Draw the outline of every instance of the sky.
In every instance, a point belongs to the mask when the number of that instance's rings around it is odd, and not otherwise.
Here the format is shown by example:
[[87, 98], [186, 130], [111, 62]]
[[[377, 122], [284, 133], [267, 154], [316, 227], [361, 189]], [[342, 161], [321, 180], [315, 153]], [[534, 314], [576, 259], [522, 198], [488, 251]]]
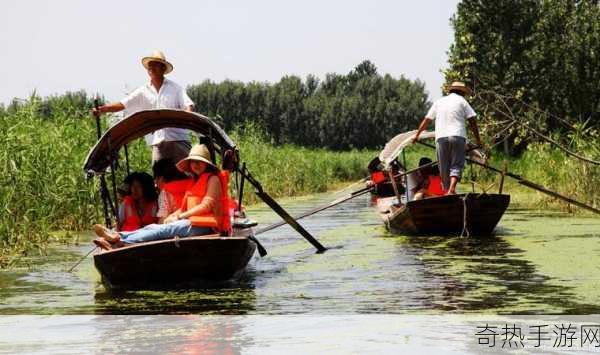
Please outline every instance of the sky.
[[284, 75], [315, 75], [322, 78], [329, 72], [347, 73], [366, 58], [374, 62], [380, 73], [422, 80], [432, 100], [440, 97], [443, 78], [441, 71], [447, 64], [447, 51], [453, 39], [453, 32], [449, 20], [456, 8], [457, 0], [386, 1], [324, 0], [286, 1], [282, 0], [158, 1], [93, 1], [57, 0], [51, 1], [3, 0], [0, 16], [0, 103], [8, 104], [14, 97], [26, 98], [34, 91], [43, 96], [79, 90], [103, 94], [109, 101], [118, 100], [127, 92], [147, 82], [148, 78], [140, 59], [155, 50], [162, 50], [175, 69], [168, 77], [185, 87], [206, 80], [277, 81]]

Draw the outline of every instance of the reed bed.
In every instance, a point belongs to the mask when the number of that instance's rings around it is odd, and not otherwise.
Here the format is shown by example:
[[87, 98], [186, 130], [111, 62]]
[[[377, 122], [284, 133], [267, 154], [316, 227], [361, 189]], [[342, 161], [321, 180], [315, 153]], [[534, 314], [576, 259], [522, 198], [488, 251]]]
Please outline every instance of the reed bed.
[[[0, 111], [0, 178], [0, 205], [2, 209], [0, 216], [0, 267], [6, 267], [25, 254], [44, 253], [50, 241], [77, 242], [77, 231], [89, 229], [92, 224], [103, 220], [97, 179], [87, 181], [81, 167], [89, 150], [96, 140], [95, 123], [89, 113], [89, 103], [75, 107], [64, 101], [53, 102], [49, 107], [47, 101], [32, 97], [29, 101], [9, 111]], [[247, 162], [247, 167], [263, 185], [266, 191], [276, 197], [300, 195], [324, 191], [340, 182], [363, 178], [366, 174], [365, 166], [376, 152], [370, 151], [333, 152], [321, 149], [309, 149], [290, 145], [276, 146], [268, 142], [267, 135], [258, 128], [246, 128], [232, 133], [232, 137], [240, 147], [242, 159]], [[128, 145], [131, 171], [150, 171], [150, 150], [141, 139]], [[257, 198], [248, 187], [245, 203], [255, 203]], [[116, 179], [121, 182], [124, 174], [124, 162], [121, 158], [121, 168]]]
[[[26, 102], [0, 111], [0, 208], [0, 267], [6, 267], [25, 254], [44, 253], [50, 241], [77, 242], [77, 231], [89, 229], [92, 224], [103, 220], [97, 180], [87, 181], [82, 170], [82, 164], [89, 150], [96, 140], [95, 123], [88, 112], [92, 102], [83, 94], [43, 99], [33, 96]], [[339, 152], [288, 145], [272, 145], [269, 134], [254, 125], [233, 130], [230, 134], [241, 150], [241, 155], [248, 168], [263, 185], [264, 189], [274, 197], [293, 196], [322, 192], [345, 181], [355, 181], [366, 176], [366, 165], [379, 152], [372, 150], [355, 150]], [[532, 144], [520, 158], [505, 157], [497, 153], [492, 155], [491, 164], [500, 167], [504, 160], [508, 160], [508, 168], [526, 178], [596, 207], [600, 206], [600, 168], [572, 159], [547, 144]], [[128, 145], [131, 171], [150, 171], [150, 151], [142, 139]], [[571, 210], [569, 206], [538, 193], [527, 194], [526, 206]], [[572, 137], [572, 147], [584, 155], [598, 159], [599, 142]], [[421, 155], [435, 159], [435, 151], [421, 146], [414, 146], [407, 150], [408, 168], [414, 167]], [[473, 177], [484, 186], [498, 179], [498, 175], [475, 167]], [[245, 194], [245, 204], [258, 202], [250, 187]], [[124, 162], [121, 158], [121, 169], [116, 176], [120, 182], [124, 174]], [[469, 167], [465, 172], [465, 180], [471, 179]]]

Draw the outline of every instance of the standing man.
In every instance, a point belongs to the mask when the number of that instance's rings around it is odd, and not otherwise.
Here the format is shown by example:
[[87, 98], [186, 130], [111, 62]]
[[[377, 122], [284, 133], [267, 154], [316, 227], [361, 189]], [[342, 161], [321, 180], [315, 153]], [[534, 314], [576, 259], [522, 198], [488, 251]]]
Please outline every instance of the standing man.
[[466, 122], [467, 120], [478, 145], [482, 146], [478, 128], [475, 118], [476, 114], [464, 97], [471, 94], [471, 90], [462, 82], [454, 82], [448, 87], [449, 94], [435, 101], [420, 125], [412, 143], [417, 142], [422, 131], [426, 129], [431, 121], [435, 121], [435, 133], [437, 157], [444, 190], [447, 190], [447, 194], [455, 194], [457, 184], [461, 178], [465, 163], [466, 131]]
[[[143, 110], [164, 108], [175, 109], [183, 109], [191, 112], [194, 104], [182, 87], [170, 80], [165, 78], [165, 74], [170, 73], [173, 69], [173, 65], [166, 60], [164, 54], [160, 51], [155, 51], [152, 55], [142, 58], [141, 62], [146, 69], [150, 78], [150, 82], [136, 89], [121, 101], [104, 105], [93, 109], [94, 116], [99, 117], [102, 113], [126, 110], [130, 114]], [[178, 161], [188, 156], [191, 146], [188, 129], [172, 128], [165, 128], [153, 132], [148, 142], [152, 147], [152, 163], [164, 158], [169, 158], [174, 161]]]

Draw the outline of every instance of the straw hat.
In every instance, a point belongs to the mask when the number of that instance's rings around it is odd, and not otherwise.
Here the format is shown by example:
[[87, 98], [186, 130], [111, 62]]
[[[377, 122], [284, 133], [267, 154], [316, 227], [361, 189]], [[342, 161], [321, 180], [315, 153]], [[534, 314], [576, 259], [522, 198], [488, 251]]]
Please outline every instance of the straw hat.
[[149, 56], [147, 56], [142, 58], [142, 62], [143, 66], [147, 69], [150, 62], [159, 62], [165, 65], [166, 67], [165, 74], [166, 74], [170, 73], [173, 69], [173, 65], [167, 61], [163, 52], [161, 51], [155, 51]]
[[457, 82], [452, 82], [447, 88], [448, 91], [453, 90], [455, 90], [463, 92], [463, 94], [468, 95], [466, 96], [471, 95], [471, 89], [463, 82], [455, 81]]
[[211, 161], [211, 156], [209, 151], [206, 145], [200, 144], [198, 145], [194, 145], [191, 150], [187, 157], [179, 161], [176, 165], [177, 169], [183, 172], [191, 172], [190, 167], [190, 161], [194, 160], [197, 161], [201, 161], [206, 163], [216, 168], [218, 167]]

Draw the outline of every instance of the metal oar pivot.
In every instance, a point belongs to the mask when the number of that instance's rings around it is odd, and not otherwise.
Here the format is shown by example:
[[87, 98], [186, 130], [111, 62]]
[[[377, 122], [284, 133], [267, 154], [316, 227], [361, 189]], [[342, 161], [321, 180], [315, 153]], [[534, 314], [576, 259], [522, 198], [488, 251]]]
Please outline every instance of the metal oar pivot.
[[260, 198], [276, 213], [288, 224], [300, 234], [317, 249], [317, 253], [324, 253], [327, 249], [322, 244], [307, 231], [269, 195], [264, 191], [261, 184], [256, 180], [254, 178], [247, 169], [245, 169], [240, 171], [240, 173], [248, 182], [254, 186], [256, 195]]

